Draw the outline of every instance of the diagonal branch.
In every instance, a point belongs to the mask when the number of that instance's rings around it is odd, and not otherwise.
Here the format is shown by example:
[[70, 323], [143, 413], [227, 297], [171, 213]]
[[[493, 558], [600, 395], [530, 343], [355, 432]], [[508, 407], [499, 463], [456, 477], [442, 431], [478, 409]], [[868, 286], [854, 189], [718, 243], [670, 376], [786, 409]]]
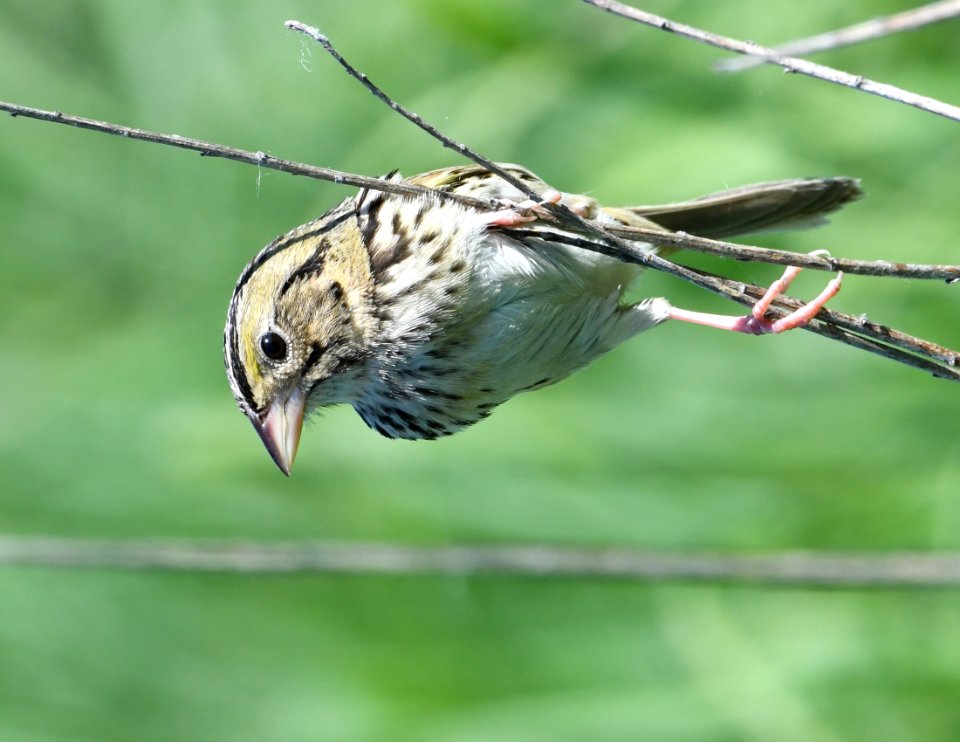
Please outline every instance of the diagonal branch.
[[[218, 157], [338, 183], [410, 196], [433, 195], [451, 199], [478, 209], [500, 208], [482, 200], [394, 181], [389, 181], [301, 163], [205, 141], [133, 128], [53, 111], [42, 110], [0, 101], [0, 109], [16, 117], [30, 118], [198, 152], [203, 156]], [[841, 269], [872, 274], [955, 280], [960, 266], [906, 266], [873, 261], [849, 261], [750, 247], [678, 234], [623, 228], [624, 236], [649, 242], [712, 252], [737, 258], [779, 264], [788, 263], [824, 270]], [[954, 367], [956, 354], [926, 341], [877, 325], [881, 343], [875, 343], [858, 336], [864, 326], [854, 326], [859, 321], [850, 317], [852, 332], [825, 322], [814, 322], [806, 328], [811, 331], [937, 375], [960, 380], [960, 374]], [[726, 279], [693, 270], [659, 257], [635, 243], [617, 240], [615, 246], [584, 239], [577, 242], [581, 247], [666, 272], [720, 295], [749, 306], [764, 291], [759, 287]], [[900, 348], [911, 348], [911, 353], [884, 345], [891, 338], [901, 338]], [[874, 271], [872, 264], [894, 266], [891, 271], [882, 273]], [[789, 308], [786, 296], [778, 303]]]
[[[369, 79], [367, 75], [359, 71], [342, 56], [333, 46], [329, 39], [316, 28], [295, 20], [288, 20], [284, 25], [288, 29], [300, 32], [312, 38], [324, 48], [344, 69], [348, 74], [356, 79], [376, 97], [393, 110], [420, 128], [447, 148], [454, 150], [493, 173], [535, 201], [539, 201], [543, 195], [531, 189], [528, 184], [517, 178], [508, 171], [461, 143], [455, 141], [417, 114], [405, 108], [389, 96]], [[563, 209], [573, 216], [569, 210]]]
[[[0, 101], [0, 110], [8, 113], [14, 118], [21, 117], [50, 122], [146, 142], [199, 152], [202, 156], [226, 159], [306, 177], [407, 196], [431, 195], [458, 202], [477, 209], [503, 208], [501, 204], [492, 204], [485, 200], [399, 181], [387, 181], [377, 178], [298, 162], [207, 141], [135, 128], [69, 114]], [[811, 255], [704, 238], [682, 232], [671, 232], [616, 225], [605, 225], [606, 231], [630, 240], [712, 254], [744, 261], [794, 266], [823, 271], [912, 279], [960, 281], [960, 265], [915, 264], [886, 261], [868, 261]], [[490, 163], [494, 171], [503, 170], [494, 163]], [[511, 178], [509, 172], [504, 172], [504, 178]], [[455, 149], [465, 145], [454, 144]]]
[[618, 225], [603, 225], [608, 232], [630, 239], [660, 246], [668, 246], [735, 259], [740, 261], [759, 262], [786, 266], [791, 265], [804, 268], [832, 272], [841, 271], [852, 274], [905, 278], [945, 280], [949, 283], [960, 282], [960, 266], [901, 263], [880, 260], [868, 261], [829, 257], [745, 245], [700, 237], [679, 231], [673, 232]]
[[805, 75], [855, 89], [870, 94], [898, 102], [956, 121], [960, 121], [960, 107], [887, 84], [794, 57], [783, 56], [773, 49], [712, 33], [658, 16], [614, 0], [582, 0], [587, 3], [607, 12], [714, 47], [762, 59], [763, 63], [780, 66], [786, 71]]
[[[813, 53], [840, 48], [919, 28], [954, 18], [960, 14], [960, 0], [941, 0], [909, 10], [876, 18], [847, 27], [788, 42], [777, 46], [774, 51], [777, 56], [803, 56]], [[718, 71], [733, 72], [740, 71], [761, 65], [767, 61], [767, 57], [741, 57], [719, 61], [715, 66]]]
[[[867, 274], [957, 280], [960, 270], [959, 266], [917, 266], [875, 261], [858, 261], [810, 256], [739, 245], [685, 235], [624, 227], [608, 232], [593, 223], [584, 221], [562, 206], [547, 205], [550, 213], [544, 220], [582, 233], [591, 234], [599, 241], [583, 239], [576, 242], [582, 247], [668, 273], [725, 297], [750, 306], [763, 291], [760, 287], [729, 280], [684, 267], [656, 255], [644, 247], [610, 233], [615, 231], [628, 239], [710, 252], [740, 259]], [[71, 115], [0, 102], [0, 109], [15, 117], [22, 116], [199, 152], [203, 156], [220, 157], [294, 174], [409, 196], [429, 194], [454, 200], [479, 209], [500, 208], [485, 201], [405, 183], [383, 180], [272, 157], [263, 152], [253, 152], [177, 135], [167, 135]], [[824, 311], [819, 316], [821, 320], [808, 326], [808, 330], [946, 378], [960, 380], [954, 352], [931, 343], [867, 321]], [[492, 162], [447, 137], [420, 117], [403, 109], [340, 56], [319, 31], [294, 21], [287, 26], [313, 36], [354, 76], [383, 101], [448, 146], [465, 155], [509, 181], [532, 198], [540, 195]], [[785, 298], [777, 303], [782, 307], [800, 306], [798, 301]]]
[[[361, 188], [370, 188], [402, 196], [434, 195], [478, 209], [502, 208], [485, 200], [397, 181], [386, 181], [369, 176], [274, 157], [263, 152], [255, 152], [173, 134], [165, 134], [78, 116], [0, 101], [0, 109], [15, 117], [30, 118], [132, 139], [195, 151], [206, 157], [217, 157], [273, 170]], [[917, 263], [897, 263], [885, 260], [852, 260], [848, 258], [824, 257], [710, 239], [680, 232], [665, 232], [637, 227], [606, 225], [607, 231], [627, 239], [728, 257], [736, 260], [777, 265], [794, 265], [815, 270], [897, 278], [960, 281], [960, 265], [925, 265]]]
[[[560, 225], [577, 233], [591, 235], [597, 240], [583, 239], [570, 235], [558, 235], [561, 241], [667, 273], [723, 296], [751, 306], [764, 293], [761, 288], [727, 280], [674, 263], [653, 253], [643, 246], [616, 236], [599, 224], [583, 219], [561, 204], [544, 203], [543, 207]], [[960, 355], [936, 345], [872, 323], [849, 318], [848, 327], [835, 326], [835, 313], [822, 310], [817, 316], [819, 321], [808, 324], [804, 329], [927, 371], [938, 377], [960, 381], [960, 368], [956, 367]], [[359, 81], [380, 100], [448, 147], [495, 173], [532, 199], [538, 199], [542, 195], [467, 146], [452, 140], [418, 115], [405, 109], [345, 59], [319, 30], [297, 21], [286, 21], [286, 27], [312, 37], [353, 77]], [[954, 272], [949, 280], [957, 280]], [[775, 302], [782, 307], [786, 302]]]
[[9, 113], [13, 118], [22, 117], [62, 124], [87, 130], [199, 152], [201, 156], [222, 158], [288, 173], [346, 185], [370, 188], [406, 196], [435, 195], [451, 199], [479, 209], [491, 208], [491, 204], [483, 200], [435, 191], [425, 187], [350, 173], [273, 157], [263, 152], [253, 152], [206, 141], [134, 128], [54, 111], [49, 111], [0, 101], [0, 110]]
[[[927, 372], [939, 378], [960, 381], [960, 353], [927, 341], [870, 321], [866, 316], [855, 317], [823, 308], [814, 320], [803, 329]], [[755, 285], [738, 282], [664, 260], [670, 267], [662, 270], [725, 298], [751, 307], [765, 293], [765, 289]], [[621, 247], [561, 233], [546, 233], [542, 230], [515, 230], [511, 231], [521, 236], [542, 237], [587, 249], [616, 258], [622, 261], [646, 265], [649, 254], [642, 246], [631, 243]], [[774, 302], [781, 316], [800, 308], [804, 302], [781, 295]]]

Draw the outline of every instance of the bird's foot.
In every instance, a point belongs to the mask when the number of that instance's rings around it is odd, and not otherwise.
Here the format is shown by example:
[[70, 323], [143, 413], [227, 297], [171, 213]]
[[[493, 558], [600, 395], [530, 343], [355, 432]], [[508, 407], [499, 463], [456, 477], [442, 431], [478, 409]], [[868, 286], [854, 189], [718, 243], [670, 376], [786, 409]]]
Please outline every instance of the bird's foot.
[[671, 308], [669, 318], [747, 334], [776, 334], [805, 326], [839, 291], [842, 285], [843, 273], [839, 272], [816, 298], [789, 314], [773, 321], [768, 320], [765, 316], [773, 301], [786, 290], [802, 269], [792, 266], [787, 268], [783, 275], [769, 287], [761, 299], [755, 303], [750, 314], [745, 316], [732, 316], [704, 313], [675, 308]]
[[487, 226], [514, 227], [534, 221], [539, 217], [531, 213], [547, 204], [558, 204], [562, 198], [562, 193], [553, 189], [549, 189], [542, 194], [542, 200], [537, 202], [530, 199], [520, 202], [512, 202], [505, 199], [501, 201], [507, 208], [485, 214], [484, 221]]

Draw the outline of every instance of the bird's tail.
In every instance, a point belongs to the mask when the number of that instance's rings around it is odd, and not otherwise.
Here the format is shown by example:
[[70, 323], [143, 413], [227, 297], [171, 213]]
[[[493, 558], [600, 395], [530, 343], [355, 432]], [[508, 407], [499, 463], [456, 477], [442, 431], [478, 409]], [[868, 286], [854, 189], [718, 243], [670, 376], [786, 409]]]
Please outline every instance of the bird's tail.
[[863, 196], [858, 179], [838, 177], [834, 178], [783, 180], [741, 187], [712, 194], [688, 201], [656, 206], [604, 207], [603, 211], [611, 217], [628, 225], [646, 220], [672, 231], [681, 231], [704, 237], [720, 239], [736, 235], [779, 230], [808, 228], [824, 223], [828, 214]]

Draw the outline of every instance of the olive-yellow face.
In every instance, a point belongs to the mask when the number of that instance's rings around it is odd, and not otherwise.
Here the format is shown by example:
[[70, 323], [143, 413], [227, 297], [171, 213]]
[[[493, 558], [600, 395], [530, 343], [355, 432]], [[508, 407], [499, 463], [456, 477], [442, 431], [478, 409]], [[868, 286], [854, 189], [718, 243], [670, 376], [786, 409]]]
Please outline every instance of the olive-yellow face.
[[357, 364], [364, 355], [357, 349], [363, 334], [354, 321], [363, 312], [355, 312], [350, 300], [362, 295], [344, 285], [343, 271], [339, 270], [342, 229], [349, 217], [335, 211], [268, 244], [242, 273], [231, 301], [225, 333], [225, 363], [235, 398], [252, 422], [276, 464], [287, 474], [295, 456], [308, 400], [311, 407], [345, 401], [344, 381], [355, 376]]

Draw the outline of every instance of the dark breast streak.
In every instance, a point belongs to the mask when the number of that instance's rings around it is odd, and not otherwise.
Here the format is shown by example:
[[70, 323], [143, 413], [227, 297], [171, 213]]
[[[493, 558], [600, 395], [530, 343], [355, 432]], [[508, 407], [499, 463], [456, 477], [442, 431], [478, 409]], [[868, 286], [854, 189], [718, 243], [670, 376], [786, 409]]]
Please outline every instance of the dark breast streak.
[[356, 213], [362, 238], [369, 255], [382, 342], [372, 355], [377, 361], [373, 380], [353, 406], [366, 424], [388, 438], [433, 439], [453, 433], [487, 416], [496, 404], [478, 406], [458, 392], [471, 372], [456, 365], [457, 345], [464, 340], [456, 328], [462, 310], [461, 299], [470, 275], [466, 261], [452, 258], [450, 238], [457, 238], [454, 228], [448, 232], [435, 222], [438, 202], [365, 191], [358, 194]]

